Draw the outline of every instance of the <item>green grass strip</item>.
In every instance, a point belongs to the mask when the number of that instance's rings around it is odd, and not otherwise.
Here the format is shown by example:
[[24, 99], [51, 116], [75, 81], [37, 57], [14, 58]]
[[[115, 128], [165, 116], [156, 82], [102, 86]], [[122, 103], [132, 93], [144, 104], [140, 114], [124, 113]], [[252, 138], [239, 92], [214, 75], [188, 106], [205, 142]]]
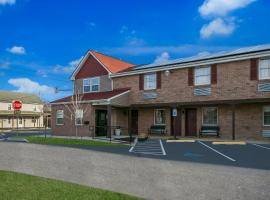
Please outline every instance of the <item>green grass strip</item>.
[[51, 200], [55, 199], [60, 200], [135, 200], [141, 198], [134, 197], [127, 195], [99, 189], [89, 187], [62, 181], [45, 178], [34, 176], [18, 173], [0, 170], [0, 198], [4, 200], [18, 200]]
[[47, 138], [43, 137], [33, 136], [20, 136], [20, 138], [23, 138], [27, 140], [31, 143], [39, 144], [43, 144], [62, 145], [71, 145], [90, 146], [102, 146], [121, 147], [126, 146], [122, 144], [112, 143], [104, 141], [96, 141], [92, 140], [78, 139], [58, 138], [48, 137]]

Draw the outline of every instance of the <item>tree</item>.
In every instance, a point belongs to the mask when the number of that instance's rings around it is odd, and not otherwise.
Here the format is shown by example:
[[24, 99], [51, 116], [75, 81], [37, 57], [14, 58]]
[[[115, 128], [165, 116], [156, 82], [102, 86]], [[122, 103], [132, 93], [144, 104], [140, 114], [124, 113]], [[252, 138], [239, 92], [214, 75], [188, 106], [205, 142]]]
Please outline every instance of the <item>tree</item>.
[[[83, 124], [83, 114], [88, 112], [90, 108], [90, 104], [84, 103], [83, 104], [83, 100], [84, 94], [80, 94], [77, 90], [72, 97], [71, 95], [71, 99], [70, 104], [64, 104], [65, 108], [69, 111], [70, 115], [67, 115], [71, 117], [70, 118], [71, 122], [74, 122], [75, 127], [76, 138], [77, 136], [78, 138], [78, 124]], [[82, 105], [84, 104], [85, 106]], [[74, 121], [73, 120], [74, 118]]]

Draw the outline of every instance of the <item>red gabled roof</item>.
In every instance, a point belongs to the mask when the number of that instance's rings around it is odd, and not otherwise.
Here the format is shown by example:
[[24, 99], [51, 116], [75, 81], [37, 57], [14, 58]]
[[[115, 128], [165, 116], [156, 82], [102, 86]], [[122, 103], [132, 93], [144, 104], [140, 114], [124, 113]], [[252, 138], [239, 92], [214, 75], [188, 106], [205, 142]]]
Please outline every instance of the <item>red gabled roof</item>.
[[105, 55], [95, 51], [89, 51], [108, 69], [111, 73], [116, 73], [121, 71], [126, 70], [136, 65], [117, 59], [110, 56]]
[[[117, 89], [110, 91], [105, 92], [87, 93], [81, 94], [79, 99], [82, 101], [100, 100], [109, 99], [117, 95], [121, 94], [131, 89], [129, 88], [120, 88], [122, 89]], [[70, 102], [72, 101], [72, 97], [76, 96], [74, 95], [60, 99], [56, 100], [50, 103], [65, 103]]]

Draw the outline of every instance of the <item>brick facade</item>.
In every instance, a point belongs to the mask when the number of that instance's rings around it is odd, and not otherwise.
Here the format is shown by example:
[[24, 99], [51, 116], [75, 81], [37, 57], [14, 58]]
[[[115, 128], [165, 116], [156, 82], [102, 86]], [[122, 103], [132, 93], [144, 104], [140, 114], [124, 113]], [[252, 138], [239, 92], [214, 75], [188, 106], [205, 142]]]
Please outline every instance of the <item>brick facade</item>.
[[[188, 83], [188, 68], [178, 69], [172, 70], [168, 76], [163, 72], [161, 74], [161, 89], [156, 89], [157, 98], [148, 100], [144, 99], [143, 95], [145, 91], [139, 89], [139, 80], [140, 75], [132, 75], [113, 78], [114, 88], [129, 87], [131, 88], [129, 104], [138, 106], [143, 105], [147, 105], [153, 108], [143, 108], [139, 109], [139, 133], [146, 133], [152, 124], [153, 126], [154, 109], [155, 105], [171, 105], [171, 108], [166, 108], [166, 122], [168, 133], [168, 135], [172, 135], [170, 128], [171, 123], [170, 118], [170, 109], [176, 105], [180, 108], [182, 117], [181, 124], [182, 136], [185, 136], [185, 109], [187, 108], [186, 104], [191, 105], [188, 107], [197, 109], [197, 135], [198, 137], [200, 127], [202, 126], [202, 108], [210, 102], [210, 106], [214, 105], [214, 106], [218, 107], [218, 124], [220, 127], [220, 134], [221, 138], [232, 139], [232, 106], [220, 102], [230, 100], [262, 99], [266, 101], [270, 98], [270, 92], [257, 92], [257, 84], [263, 82], [270, 82], [269, 80], [264, 81], [254, 80], [250, 80], [250, 70], [251, 60], [245, 60], [243, 61], [237, 61], [219, 64], [216, 65], [217, 80], [211, 86], [212, 91], [210, 96], [194, 96], [193, 91], [196, 86]], [[261, 131], [269, 128], [262, 126], [263, 105], [268, 103], [254, 103], [252, 104], [240, 104], [236, 105], [235, 116], [235, 123], [236, 139], [262, 139]]]
[[[53, 105], [52, 108], [51, 125], [53, 132], [54, 136], [55, 135], [76, 136], [76, 126], [77, 128], [77, 136], [92, 136], [92, 134], [90, 130], [89, 129], [89, 125], [94, 127], [95, 123], [95, 113], [94, 115], [95, 109], [90, 105], [92, 104], [81, 104], [80, 109], [81, 107], [84, 111], [83, 116], [83, 121], [88, 121], [91, 123], [88, 125], [81, 125], [75, 126], [74, 111], [72, 110], [74, 110], [70, 104], [68, 105], [59, 104], [57, 105]], [[56, 116], [57, 110], [63, 110], [64, 112], [64, 124], [62, 125], [57, 125], [56, 122]]]
[[166, 103], [203, 102], [207, 101], [228, 100], [246, 99], [263, 98], [270, 98], [270, 93], [263, 93], [257, 91], [257, 84], [260, 82], [270, 82], [269, 80], [267, 81], [250, 80], [250, 60], [245, 60], [243, 61], [238, 61], [227, 63], [217, 64], [217, 83], [211, 85], [212, 93], [210, 96], [194, 96], [193, 93], [195, 86], [188, 86], [188, 70], [187, 68], [172, 70], [169, 76], [166, 76], [164, 72], [161, 75], [161, 89], [156, 90], [157, 95], [157, 99], [147, 100], [143, 99], [143, 95], [144, 91], [139, 89], [139, 75], [133, 75], [122, 77], [117, 77], [113, 78], [114, 88], [131, 87], [132, 91], [130, 95], [130, 100], [131, 104], [145, 104]]
[[[235, 131], [236, 139], [262, 139], [262, 130], [269, 130], [269, 127], [264, 127], [262, 122], [263, 114], [263, 106], [270, 105], [270, 92], [258, 92], [258, 83], [270, 83], [270, 80], [261, 81], [254, 74], [254, 70], [251, 70], [252, 65], [254, 68], [254, 60], [246, 59], [248, 60], [235, 61], [224, 63], [220, 63], [211, 65], [211, 84], [206, 86], [194, 86], [194, 68], [186, 68], [172, 69], [168, 74], [164, 71], [157, 72], [157, 89], [150, 91], [157, 95], [157, 97], [146, 99], [144, 93], [149, 92], [143, 90], [143, 74], [128, 75], [119, 77], [111, 77], [102, 70], [100, 70], [98, 63], [94, 60], [94, 70], [85, 69], [81, 69], [76, 78], [74, 88], [82, 93], [82, 79], [96, 75], [100, 76], [100, 91], [108, 91], [123, 88], [131, 88], [128, 94], [115, 99], [109, 103], [114, 103], [111, 112], [111, 127], [121, 126], [124, 134], [128, 134], [127, 128], [129, 124], [128, 111], [131, 108], [138, 111], [138, 134], [146, 134], [151, 126], [154, 125], [154, 113], [155, 109], [165, 109], [165, 122], [168, 136], [174, 134], [171, 129], [172, 122], [171, 112], [173, 108], [178, 108], [178, 115], [181, 115], [181, 134], [176, 135], [187, 136], [186, 123], [187, 109], [196, 109], [196, 136], [199, 136], [199, 131], [202, 125], [202, 112], [204, 107], [217, 107], [218, 113], [218, 125], [220, 129], [220, 137], [226, 139], [231, 139], [233, 130], [232, 104], [235, 104]], [[75, 127], [75, 123], [68, 116], [64, 119], [67, 126], [57, 126], [55, 123], [55, 114], [57, 109], [63, 109], [65, 113], [70, 113], [64, 105], [52, 105], [52, 127], [55, 134], [62, 135], [74, 135]], [[89, 121], [91, 126], [95, 126], [95, 109], [107, 109], [107, 105], [101, 106], [94, 106], [90, 103], [83, 106], [89, 105], [90, 109], [84, 114], [84, 121]], [[207, 96], [194, 96], [194, 90], [203, 87], [211, 87], [211, 94]], [[78, 135], [89, 135], [89, 126], [84, 126], [78, 127]]]

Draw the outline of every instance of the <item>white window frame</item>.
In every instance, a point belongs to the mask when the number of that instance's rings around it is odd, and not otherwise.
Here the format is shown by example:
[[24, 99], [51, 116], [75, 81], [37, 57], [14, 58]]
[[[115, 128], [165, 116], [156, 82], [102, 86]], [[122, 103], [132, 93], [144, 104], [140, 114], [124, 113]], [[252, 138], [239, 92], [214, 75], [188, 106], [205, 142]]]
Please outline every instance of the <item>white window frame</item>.
[[263, 126], [268, 127], [270, 126], [270, 123], [269, 125], [265, 124], [264, 118], [265, 114], [265, 109], [268, 108], [270, 109], [270, 105], [266, 105], [268, 106], [263, 106], [263, 110], [262, 115]]
[[[77, 109], [75, 112], [75, 125], [78, 126], [82, 126], [83, 124], [83, 116], [84, 112], [83, 109]], [[77, 123], [77, 118], [81, 118], [79, 119], [81, 119], [81, 123]], [[81, 112], [81, 116], [79, 117], [78, 116], [78, 112], [80, 111]]]
[[[64, 110], [57, 110], [56, 113], [56, 125], [64, 125]], [[59, 124], [61, 123], [58, 123], [59, 116], [58, 118], [58, 112], [62, 112], [63, 118], [62, 116], [63, 122], [63, 123]]]
[[[154, 109], [154, 125], [166, 125], [166, 110], [164, 109]], [[159, 111], [162, 110], [164, 111], [164, 123], [159, 124], [157, 123], [156, 122], [156, 111]]]
[[[259, 80], [266, 80], [270, 79], [270, 73], [269, 76], [263, 77], [261, 75], [261, 71], [262, 69], [266, 69], [270, 70], [270, 58], [262, 58], [264, 59], [259, 59], [259, 67], [258, 68]], [[262, 68], [261, 63], [263, 60], [267, 60], [268, 62], [268, 67], [264, 68]]]
[[[99, 92], [100, 90], [100, 77], [93, 77], [91, 78], [83, 79], [83, 93], [88, 93]], [[91, 87], [90, 88], [90, 90], [89, 91], [85, 91], [85, 86]], [[98, 90], [96, 91], [93, 90], [93, 86], [98, 86]], [[93, 84], [94, 80], [97, 80], [98, 82], [98, 84]], [[87, 81], [90, 83], [86, 85], [85, 82]]]
[[[202, 110], [202, 125], [207, 126], [217, 126], [218, 124], [218, 107], [203, 107]], [[204, 110], [207, 109], [212, 109], [210, 108], [215, 108], [217, 111], [217, 117], [216, 124], [205, 124], [204, 121]]]
[[[201, 67], [196, 67], [194, 71], [194, 84], [195, 86], [210, 85], [211, 83], [211, 66], [205, 66]], [[198, 81], [198, 77], [202, 77], [203, 76], [209, 76], [209, 80], [207, 82], [203, 83], [199, 83]], [[198, 75], [198, 71], [202, 69], [209, 69], [209, 75]]]
[[20, 117], [18, 119], [18, 124], [22, 125], [23, 123], [23, 119], [24, 118]]
[[[155, 90], [157, 87], [157, 74], [155, 73], [147, 73], [145, 74], [144, 75], [144, 90]], [[149, 78], [146, 77], [150, 77], [148, 76], [152, 76], [156, 77], [154, 79], [154, 83], [149, 84]]]

